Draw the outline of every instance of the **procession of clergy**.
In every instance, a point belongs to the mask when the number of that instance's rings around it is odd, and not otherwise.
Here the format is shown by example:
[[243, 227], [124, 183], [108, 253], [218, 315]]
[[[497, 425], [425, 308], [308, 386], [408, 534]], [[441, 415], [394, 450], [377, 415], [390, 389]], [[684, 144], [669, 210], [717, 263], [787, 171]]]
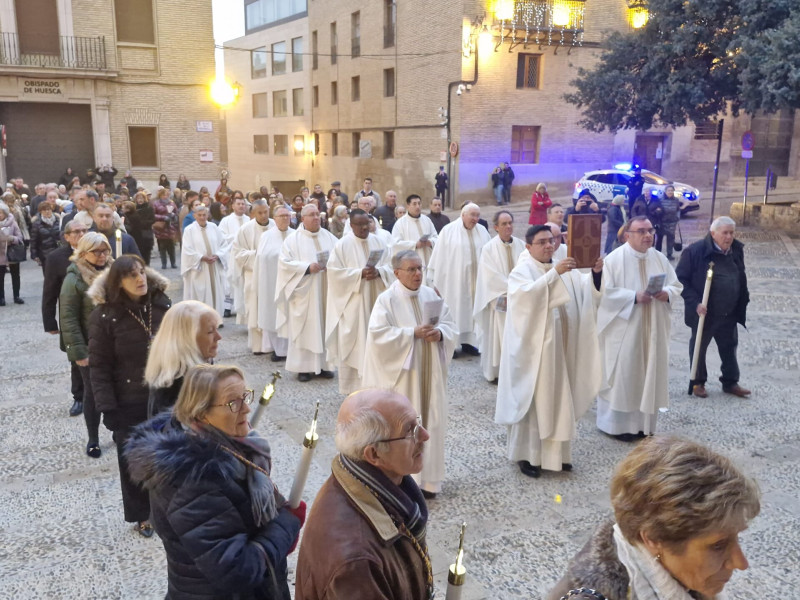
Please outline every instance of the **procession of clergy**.
[[[343, 395], [367, 387], [390, 389], [409, 397], [429, 434], [422, 471], [416, 478], [427, 498], [440, 492], [445, 472], [445, 439], [448, 405], [446, 391], [448, 367], [459, 344], [464, 355], [479, 355], [485, 380], [497, 385], [496, 423], [508, 426], [508, 455], [527, 476], [539, 477], [542, 470], [572, 470], [570, 445], [576, 434], [576, 423], [597, 398], [597, 425], [603, 432], [628, 442], [655, 432], [658, 410], [668, 406], [668, 349], [671, 305], [683, 290], [667, 257], [653, 249], [653, 227], [646, 218], [632, 218], [626, 225], [627, 242], [582, 273], [561, 242], [561, 228], [549, 224], [531, 226], [524, 241], [513, 236], [513, 215], [502, 209], [493, 218], [494, 238], [480, 222], [480, 207], [467, 203], [457, 218], [438, 233], [431, 220], [421, 213], [421, 197], [412, 194], [406, 201], [408, 212], [395, 223], [390, 234], [366, 211], [354, 208], [341, 240], [322, 227], [319, 210], [311, 203], [302, 208], [296, 230], [290, 228], [292, 212], [284, 205], [270, 211], [264, 199], [254, 201], [249, 216], [230, 214], [217, 225], [195, 223], [185, 228], [182, 252], [185, 299], [203, 300], [222, 314], [231, 298], [238, 323], [247, 325], [249, 348], [256, 354], [268, 354], [304, 382], [316, 377], [332, 378], [337, 367], [339, 390]], [[660, 291], [646, 291], [653, 275], [666, 276]]]

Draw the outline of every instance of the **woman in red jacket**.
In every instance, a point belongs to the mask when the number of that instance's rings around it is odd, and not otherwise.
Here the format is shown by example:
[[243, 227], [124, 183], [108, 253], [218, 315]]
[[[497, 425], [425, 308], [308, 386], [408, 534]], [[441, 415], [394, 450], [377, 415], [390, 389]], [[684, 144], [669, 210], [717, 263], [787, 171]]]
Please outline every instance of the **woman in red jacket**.
[[532, 196], [529, 223], [531, 225], [540, 225], [547, 223], [547, 209], [553, 204], [547, 191], [546, 185], [540, 182]]

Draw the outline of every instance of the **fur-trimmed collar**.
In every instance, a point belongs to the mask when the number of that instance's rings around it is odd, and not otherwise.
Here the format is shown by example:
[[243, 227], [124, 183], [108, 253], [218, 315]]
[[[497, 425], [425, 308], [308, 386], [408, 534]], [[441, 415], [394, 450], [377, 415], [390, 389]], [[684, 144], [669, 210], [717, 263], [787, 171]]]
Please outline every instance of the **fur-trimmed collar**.
[[175, 486], [185, 481], [194, 482], [211, 479], [222, 481], [244, 480], [246, 476], [246, 467], [231, 454], [220, 450], [217, 443], [203, 435], [194, 435], [185, 430], [180, 423], [173, 419], [171, 413], [165, 412], [138, 426], [134, 429], [125, 446], [125, 454], [128, 460], [131, 479], [149, 490], [156, 490], [163, 486]]
[[[106, 282], [109, 270], [107, 268], [97, 277], [91, 285], [87, 293], [90, 299], [97, 305], [101, 305], [107, 303], [107, 295]], [[167, 278], [149, 267], [145, 267], [145, 272], [147, 279], [148, 291], [152, 296], [154, 292], [158, 291], [165, 293], [170, 282]]]
[[78, 259], [71, 264], [74, 265], [74, 269], [87, 286], [91, 286], [96, 279], [107, 270], [108, 267], [102, 270], [97, 269], [86, 261], [82, 259]]

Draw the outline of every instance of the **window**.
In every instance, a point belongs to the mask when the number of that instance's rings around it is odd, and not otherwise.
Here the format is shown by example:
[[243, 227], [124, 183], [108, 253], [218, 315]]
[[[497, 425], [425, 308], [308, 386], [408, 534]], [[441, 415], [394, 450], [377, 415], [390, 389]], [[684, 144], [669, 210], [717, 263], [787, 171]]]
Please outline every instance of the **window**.
[[316, 107], [315, 108], [319, 106], [319, 87], [317, 86], [313, 86], [312, 89], [312, 99], [313, 107]]
[[152, 167], [157, 168], [159, 164], [158, 155], [157, 127], [128, 126], [128, 131], [131, 163], [131, 167]]
[[286, 42], [278, 42], [273, 44], [272, 45], [272, 75], [286, 74]]
[[383, 159], [393, 158], [394, 154], [394, 131], [384, 131], [383, 134]]
[[259, 93], [255, 94], [252, 94], [252, 117], [257, 118], [268, 117], [267, 93]]
[[320, 151], [320, 138], [319, 134], [315, 133], [314, 136], [314, 145], [313, 149], [314, 155], [318, 155]]
[[393, 47], [395, 43], [396, 15], [396, 5], [394, 0], [384, 0], [384, 48]]
[[292, 90], [293, 110], [293, 116], [304, 116], [304, 105], [303, 88], [297, 88]]
[[314, 70], [318, 69], [318, 35], [317, 31], [312, 31], [312, 69]]
[[288, 105], [287, 94], [285, 90], [273, 92], [273, 117], [283, 117], [288, 116]]
[[337, 105], [338, 103], [338, 86], [337, 82], [333, 81], [335, 82], [331, 82], [331, 104], [333, 105]]
[[251, 51], [251, 78], [254, 79], [267, 77], [267, 59], [266, 48], [262, 47]]
[[331, 136], [331, 155], [334, 156], [338, 156], [338, 133], [332, 133]]
[[393, 67], [388, 69], [384, 69], [384, 97], [391, 97], [395, 96], [395, 71]]
[[540, 89], [540, 74], [541, 60], [542, 56], [538, 54], [525, 54], [521, 53], [518, 55], [517, 76], [517, 83], [516, 87], [519, 89], [525, 88]]
[[303, 37], [292, 38], [292, 72], [299, 72], [303, 70]]
[[354, 58], [360, 56], [360, 12], [354, 12], [351, 16], [351, 57]]
[[538, 157], [540, 126], [512, 126], [512, 138], [510, 162], [516, 164], [535, 164], [539, 162]]
[[361, 136], [360, 132], [353, 132], [352, 135], [352, 157], [359, 157], [360, 155]]
[[273, 135], [273, 154], [277, 156], [288, 156], [288, 135]]
[[338, 44], [337, 27], [336, 22], [332, 22], [330, 25], [331, 51], [330, 49], [331, 63], [333, 65], [337, 63], [337, 50]]
[[354, 102], [360, 100], [360, 76], [356, 76], [351, 78], [351, 100]]
[[294, 156], [303, 156], [305, 149], [305, 141], [303, 135], [294, 135]]
[[117, 38], [119, 42], [155, 44], [153, 5], [152, 0], [114, 0], [114, 4]]
[[269, 154], [269, 135], [253, 135], [253, 150], [255, 154]]
[[716, 140], [718, 136], [718, 125], [717, 121], [709, 120], [708, 120], [695, 124], [695, 130], [694, 139], [699, 140]]
[[307, 0], [245, 0], [245, 21], [246, 33], [259, 29], [265, 28], [272, 23], [283, 20], [288, 20], [293, 17], [298, 18], [307, 12]]

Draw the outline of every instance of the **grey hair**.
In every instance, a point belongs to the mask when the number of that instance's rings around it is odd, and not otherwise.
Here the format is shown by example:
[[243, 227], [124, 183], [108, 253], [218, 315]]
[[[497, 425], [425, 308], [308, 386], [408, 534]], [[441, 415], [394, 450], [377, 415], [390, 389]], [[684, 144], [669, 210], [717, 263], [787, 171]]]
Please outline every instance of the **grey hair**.
[[307, 216], [311, 211], [312, 213], [312, 209], [317, 210], [318, 210], [317, 206], [309, 203], [304, 206], [301, 210], [301, 218]]
[[391, 436], [391, 428], [385, 417], [377, 410], [371, 407], [364, 406], [356, 410], [350, 420], [346, 422], [337, 421], [335, 435], [335, 444], [338, 451], [343, 455], [354, 460], [363, 460], [365, 450], [368, 446], [377, 444], [379, 450], [385, 451], [384, 444], [378, 444], [379, 440], [386, 439]]
[[408, 260], [413, 260], [415, 259], [421, 261], [419, 254], [413, 250], [404, 250], [399, 252], [392, 257], [392, 268], [396, 270], [401, 268], [403, 261]]
[[722, 216], [717, 218], [711, 223], [710, 227], [710, 231], [717, 231], [720, 227], [725, 226], [732, 226], [735, 228], [736, 223], [733, 219], [727, 216]]
[[209, 212], [209, 207], [204, 204], [201, 203], [200, 205], [194, 208], [192, 212], [195, 213], [205, 212]]
[[85, 190], [87, 197], [92, 198], [96, 201], [99, 202], [100, 200], [99, 195], [93, 190]]
[[509, 211], [504, 209], [499, 211], [494, 215], [493, 219], [493, 223], [494, 225], [498, 225], [500, 216], [503, 214], [508, 214], [511, 218], [513, 224], [514, 219], [513, 214]]
[[251, 207], [260, 206], [267, 207], [268, 209], [269, 205], [267, 201], [267, 200], [262, 197], [253, 201], [251, 204]]

